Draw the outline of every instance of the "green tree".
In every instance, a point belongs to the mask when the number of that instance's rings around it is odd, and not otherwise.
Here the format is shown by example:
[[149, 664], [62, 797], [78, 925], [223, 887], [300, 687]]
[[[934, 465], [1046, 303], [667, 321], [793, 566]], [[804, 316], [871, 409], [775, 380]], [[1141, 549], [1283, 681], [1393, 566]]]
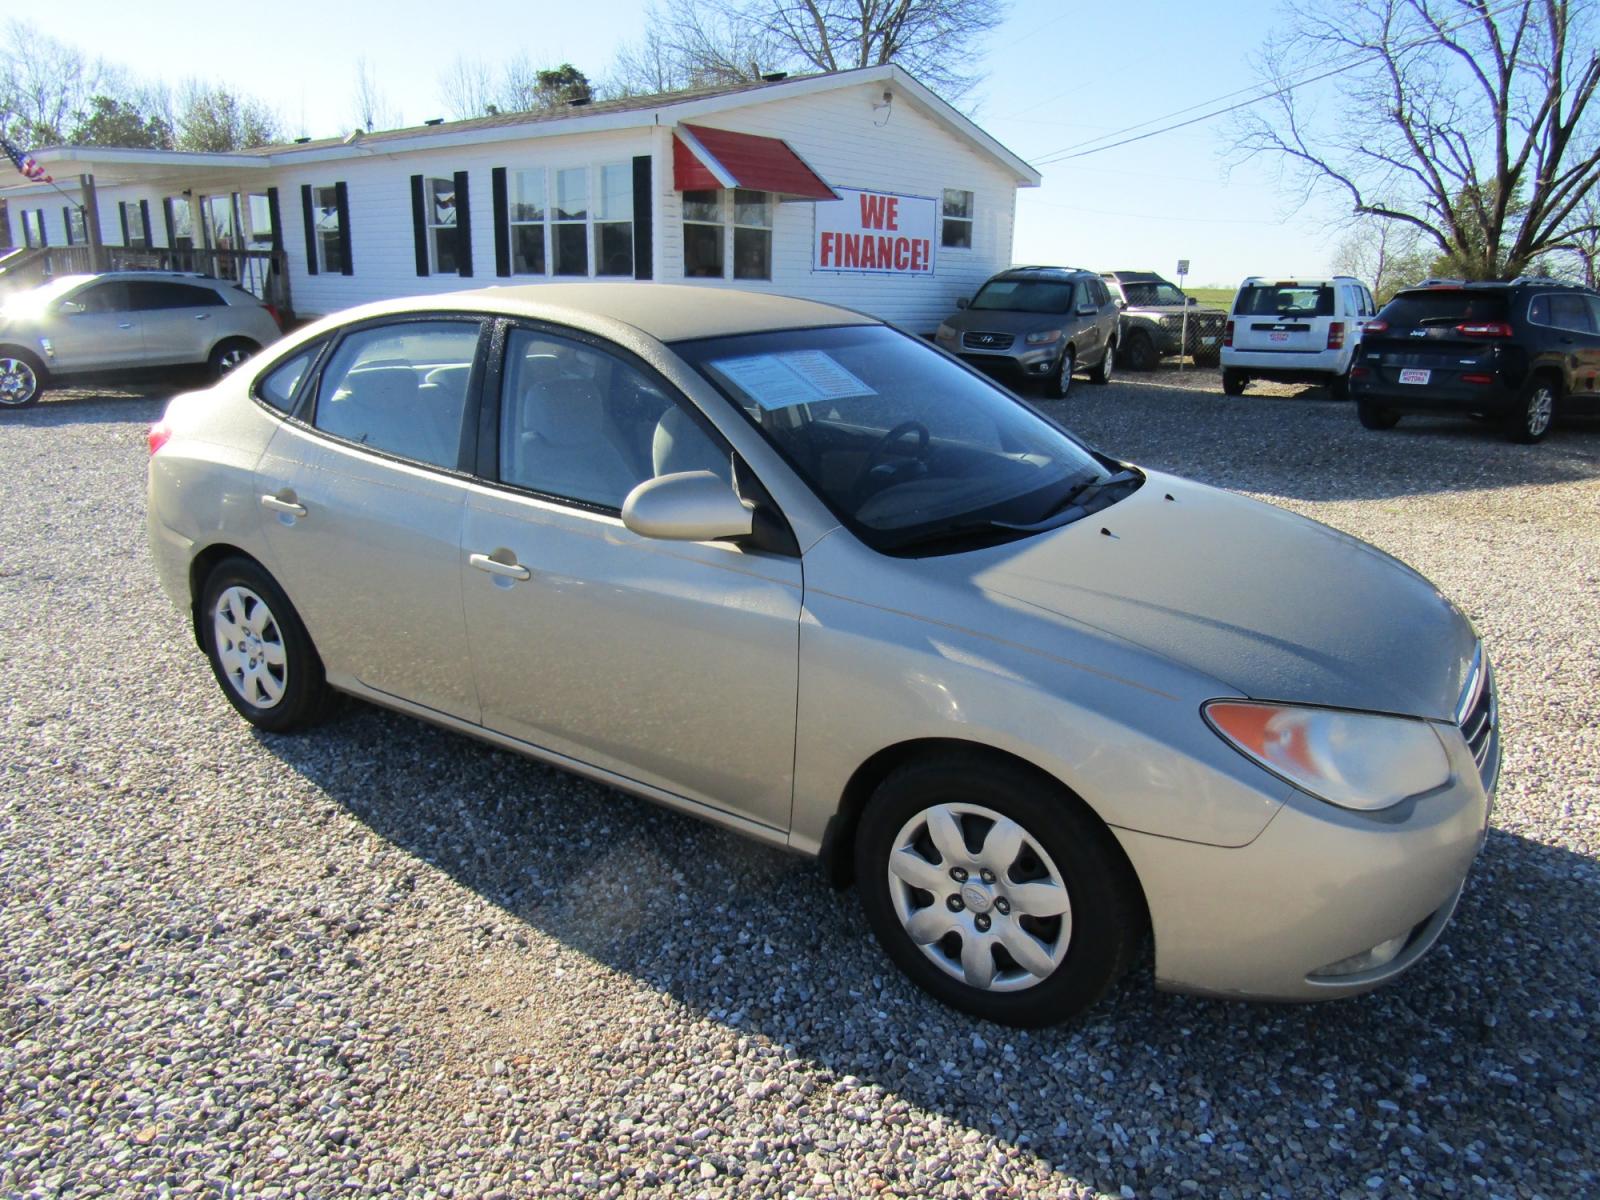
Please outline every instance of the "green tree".
[[191, 81], [181, 89], [178, 104], [176, 149], [200, 152], [224, 152], [271, 144], [281, 138], [278, 117], [271, 109], [255, 99], [232, 92], [222, 86]]
[[168, 122], [158, 115], [146, 115], [134, 104], [98, 93], [90, 99], [88, 111], [77, 112], [76, 123], [65, 140], [71, 145], [171, 149], [174, 144], [173, 132]]

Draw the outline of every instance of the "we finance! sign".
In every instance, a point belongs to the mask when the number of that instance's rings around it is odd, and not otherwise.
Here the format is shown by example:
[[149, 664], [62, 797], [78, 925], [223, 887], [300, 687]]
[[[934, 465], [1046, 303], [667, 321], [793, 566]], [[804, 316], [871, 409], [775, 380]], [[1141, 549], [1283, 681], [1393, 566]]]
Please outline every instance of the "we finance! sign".
[[934, 199], [836, 187], [840, 200], [814, 204], [816, 227], [813, 270], [825, 272], [860, 272], [886, 274], [925, 275], [933, 274], [933, 250], [937, 234], [937, 208]]

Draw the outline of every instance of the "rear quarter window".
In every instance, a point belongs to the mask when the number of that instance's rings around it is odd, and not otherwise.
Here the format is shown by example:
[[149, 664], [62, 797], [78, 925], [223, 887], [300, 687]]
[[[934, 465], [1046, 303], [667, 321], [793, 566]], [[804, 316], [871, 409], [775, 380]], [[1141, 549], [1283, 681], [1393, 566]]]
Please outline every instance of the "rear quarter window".
[[256, 397], [271, 408], [286, 414], [292, 411], [299, 385], [320, 349], [320, 345], [306, 349], [283, 362], [259, 378], [254, 390]]

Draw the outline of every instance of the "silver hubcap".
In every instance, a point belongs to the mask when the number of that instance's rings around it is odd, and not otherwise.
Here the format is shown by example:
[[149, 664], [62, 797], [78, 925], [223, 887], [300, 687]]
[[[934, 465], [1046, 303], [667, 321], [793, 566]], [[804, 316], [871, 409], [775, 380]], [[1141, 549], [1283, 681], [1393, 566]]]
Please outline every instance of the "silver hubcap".
[[266, 603], [250, 589], [240, 586], [227, 588], [218, 598], [212, 615], [217, 655], [229, 684], [238, 695], [256, 708], [269, 709], [282, 700], [288, 680], [287, 657], [280, 630]]
[[0, 358], [0, 404], [19, 405], [31, 399], [37, 388], [37, 378], [34, 371], [27, 363], [15, 358]]
[[1063, 355], [1060, 368], [1059, 393], [1064, 396], [1070, 391], [1072, 376], [1075, 364], [1073, 356], [1070, 351], [1065, 351]]
[[956, 803], [931, 806], [908, 821], [895, 837], [886, 872], [893, 907], [908, 935], [935, 965], [956, 979], [981, 990], [997, 992], [1021, 991], [1049, 977], [1062, 963], [1071, 939], [1071, 905], [1062, 875], [1046, 851], [1016, 822], [982, 806]]
[[1549, 387], [1538, 387], [1529, 400], [1527, 411], [1527, 428], [1529, 433], [1535, 436], [1542, 435], [1549, 427], [1553, 418], [1553, 393]]
[[219, 357], [219, 367], [222, 373], [228, 373], [246, 360], [248, 354], [245, 350], [236, 347], [228, 350]]
[[1114, 364], [1116, 349], [1115, 342], [1108, 345], [1104, 359], [1102, 370], [1102, 374], [1103, 378], [1108, 379], [1111, 377], [1114, 369]]

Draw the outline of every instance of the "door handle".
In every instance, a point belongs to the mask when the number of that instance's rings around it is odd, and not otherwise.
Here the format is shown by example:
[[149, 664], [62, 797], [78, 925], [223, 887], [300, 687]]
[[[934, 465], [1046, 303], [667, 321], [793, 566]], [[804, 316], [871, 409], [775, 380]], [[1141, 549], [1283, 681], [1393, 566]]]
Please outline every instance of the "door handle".
[[129, 329], [133, 327], [131, 322], [122, 322], [124, 323], [119, 323], [118, 328], [123, 329]]
[[208, 320], [210, 315], [209, 313], [195, 314], [194, 320], [201, 321]]
[[297, 517], [303, 517], [307, 515], [307, 510], [305, 506], [296, 502], [285, 500], [273, 495], [264, 495], [259, 498], [262, 507], [277, 512], [291, 515]]
[[469, 563], [472, 567], [503, 578], [522, 581], [528, 580], [531, 576], [530, 568], [514, 562], [508, 563], [480, 553], [471, 553], [469, 557]]

